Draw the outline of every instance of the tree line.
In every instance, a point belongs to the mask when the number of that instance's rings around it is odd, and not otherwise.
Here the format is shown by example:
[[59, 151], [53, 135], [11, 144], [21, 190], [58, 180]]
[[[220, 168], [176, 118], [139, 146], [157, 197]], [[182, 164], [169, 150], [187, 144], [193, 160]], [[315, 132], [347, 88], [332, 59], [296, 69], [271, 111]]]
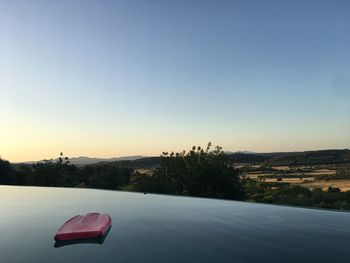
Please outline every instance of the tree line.
[[[310, 190], [299, 186], [291, 186], [287, 184], [259, 182], [240, 176], [239, 171], [233, 167], [230, 155], [225, 153], [219, 145], [213, 148], [210, 142], [205, 148], [194, 146], [191, 150], [176, 153], [163, 152], [159, 159], [159, 165], [148, 174], [140, 172], [136, 169], [115, 163], [89, 165], [82, 167], [78, 167], [70, 163], [68, 158], [61, 153], [57, 159], [46, 160], [30, 165], [13, 166], [7, 161], [0, 159], [0, 184], [60, 187], [81, 187], [146, 192], [181, 195], [227, 199], [290, 205], [309, 206], [350, 210], [350, 191], [342, 192], [336, 188], [330, 188], [326, 191], [319, 189]], [[342, 166], [337, 175], [347, 178], [350, 170], [348, 166]]]
[[70, 163], [68, 157], [64, 157], [62, 152], [56, 160], [53, 159], [41, 161], [31, 165], [22, 165], [15, 168], [7, 161], [0, 159], [0, 184], [15, 185], [40, 186], [61, 187], [85, 187], [105, 189], [118, 189], [129, 182], [132, 173], [132, 169], [117, 167], [119, 166], [105, 165], [86, 166], [82, 168], [80, 168]]
[[320, 188], [309, 189], [301, 186], [289, 185], [288, 183], [272, 182], [258, 182], [248, 178], [244, 178], [242, 182], [244, 186], [247, 201], [266, 203], [285, 205], [289, 205], [307, 207], [311, 207], [346, 210], [350, 210], [350, 191], [341, 192], [339, 188], [330, 187], [325, 191]]
[[149, 175], [141, 173], [134, 169], [127, 167], [122, 167], [115, 163], [90, 165], [79, 167], [69, 163], [69, 159], [62, 154], [55, 160], [45, 160], [34, 164], [30, 166], [24, 165], [15, 168], [7, 161], [0, 159], [0, 184], [41, 186], [60, 187], [85, 187], [105, 189], [126, 190], [171, 194], [232, 199], [244, 199], [244, 192], [238, 172], [231, 167], [228, 155], [223, 152], [221, 147], [217, 146], [212, 152], [210, 142], [205, 149], [198, 147], [193, 147], [189, 152], [171, 153], [163, 153], [160, 158], [160, 165]]

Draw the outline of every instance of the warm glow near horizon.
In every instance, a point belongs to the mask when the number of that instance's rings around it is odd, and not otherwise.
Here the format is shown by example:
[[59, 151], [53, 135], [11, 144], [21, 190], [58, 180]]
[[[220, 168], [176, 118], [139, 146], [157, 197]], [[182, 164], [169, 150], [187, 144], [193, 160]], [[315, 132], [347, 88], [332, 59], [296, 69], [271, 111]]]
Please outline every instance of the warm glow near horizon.
[[121, 0], [107, 2], [91, 1], [87, 4], [79, 1], [57, 3], [52, 1], [6, 1], [0, 3], [0, 26], [0, 63], [0, 157], [13, 162], [30, 161], [56, 157], [61, 152], [68, 156], [111, 157], [136, 155], [157, 156], [163, 152], [189, 150], [193, 144], [204, 146], [210, 141], [228, 151], [248, 150], [256, 152], [295, 151], [350, 148], [350, 74], [349, 65], [350, 27], [349, 4], [329, 1], [313, 2], [291, 2], [286, 9], [285, 4], [274, 1], [255, 1], [254, 5], [245, 1], [202, 2], [199, 9], [196, 1], [176, 1], [168, 2], [140, 1], [136, 4]]
[[[56, 134], [51, 131], [46, 131], [42, 128], [39, 133], [35, 128], [31, 131], [27, 128], [25, 136], [22, 132], [12, 134], [12, 141], [10, 133], [7, 137], [7, 141], [0, 139], [1, 151], [1, 158], [14, 162], [19, 162], [34, 161], [59, 157], [59, 153], [63, 152], [65, 156], [72, 157], [77, 157], [82, 156], [104, 158], [118, 157], [138, 155], [149, 156], [159, 156], [163, 151], [176, 152], [184, 150], [189, 151], [193, 145], [205, 147], [208, 141], [212, 142], [213, 146], [218, 145], [222, 146], [224, 151], [241, 151], [246, 150], [256, 152], [299, 151], [329, 149], [344, 149], [350, 147], [343, 147], [341, 140], [338, 144], [330, 145], [323, 141], [321, 136], [318, 142], [310, 135], [310, 142], [308, 139], [298, 138], [294, 141], [286, 141], [275, 139], [276, 134], [262, 134], [261, 137], [248, 137], [241, 136], [239, 140], [230, 140], [230, 136], [226, 135], [224, 140], [205, 140], [205, 135], [190, 139], [182, 139], [174, 134], [167, 136], [143, 135], [130, 137], [126, 134], [116, 136], [106, 133], [94, 136], [91, 134]], [[300, 148], [300, 143], [304, 146]], [[22, 131], [26, 129], [23, 127]]]

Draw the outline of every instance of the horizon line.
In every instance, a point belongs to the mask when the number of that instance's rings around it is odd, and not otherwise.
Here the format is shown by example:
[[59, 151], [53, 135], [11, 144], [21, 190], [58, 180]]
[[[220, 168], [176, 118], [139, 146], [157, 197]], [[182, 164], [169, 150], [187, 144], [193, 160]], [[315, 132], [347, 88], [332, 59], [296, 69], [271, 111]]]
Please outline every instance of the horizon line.
[[[254, 154], [259, 154], [280, 153], [297, 153], [306, 152], [327, 151], [341, 151], [350, 150], [350, 148], [326, 148], [322, 149], [301, 150], [287, 151], [256, 151], [258, 152], [246, 150], [228, 151], [224, 151], [222, 152], [229, 153], [233, 153]], [[95, 157], [97, 156], [92, 157], [84, 155], [74, 156], [69, 157], [63, 154], [63, 157], [68, 157], [68, 160], [74, 158], [79, 158], [100, 159], [109, 159], [120, 158], [137, 157], [141, 157], [138, 159], [144, 158], [159, 157], [162, 155], [144, 155], [140, 154], [128, 155], [115, 156], [105, 157]], [[16, 164], [28, 163], [44, 161], [45, 160], [54, 160], [59, 158], [61, 156], [58, 156], [54, 158], [44, 158], [40, 160], [20, 161], [11, 161], [8, 159], [4, 159], [0, 154], [0, 159], [8, 161], [11, 163]], [[190, 151], [185, 151], [188, 152]]]

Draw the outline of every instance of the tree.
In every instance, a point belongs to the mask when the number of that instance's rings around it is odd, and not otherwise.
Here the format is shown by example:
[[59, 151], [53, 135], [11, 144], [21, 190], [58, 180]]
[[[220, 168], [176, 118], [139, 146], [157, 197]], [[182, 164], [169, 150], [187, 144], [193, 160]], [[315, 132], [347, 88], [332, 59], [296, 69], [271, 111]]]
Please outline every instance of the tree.
[[131, 176], [131, 170], [126, 168], [120, 168], [119, 166], [111, 165], [99, 165], [83, 169], [89, 171], [90, 175], [88, 181], [88, 185], [91, 187], [105, 189], [117, 189], [122, 186], [128, 183]]
[[[139, 183], [139, 189], [147, 184], [150, 190], [157, 190], [157, 192], [195, 196], [219, 198], [232, 199], [242, 199], [244, 195], [242, 185], [238, 173], [230, 164], [228, 155], [223, 152], [221, 146], [216, 146], [214, 150], [210, 152], [211, 144], [209, 142], [205, 150], [200, 147], [193, 146], [189, 152], [172, 153], [164, 152], [161, 156], [161, 161], [160, 166], [156, 169], [151, 177], [147, 179], [143, 178]], [[141, 188], [145, 191], [148, 189]]]
[[77, 168], [73, 165], [69, 164], [68, 157], [63, 157], [63, 153], [60, 153], [60, 155], [55, 161], [51, 159], [40, 162], [33, 164], [33, 184], [41, 186], [73, 186], [77, 183], [75, 179], [76, 179]]
[[0, 184], [8, 184], [12, 185], [13, 184], [17, 184], [18, 178], [17, 179], [17, 174], [15, 170], [8, 161], [0, 159]]
[[341, 179], [346, 179], [350, 178], [350, 165], [344, 165], [346, 166], [342, 166], [337, 168], [335, 177]]

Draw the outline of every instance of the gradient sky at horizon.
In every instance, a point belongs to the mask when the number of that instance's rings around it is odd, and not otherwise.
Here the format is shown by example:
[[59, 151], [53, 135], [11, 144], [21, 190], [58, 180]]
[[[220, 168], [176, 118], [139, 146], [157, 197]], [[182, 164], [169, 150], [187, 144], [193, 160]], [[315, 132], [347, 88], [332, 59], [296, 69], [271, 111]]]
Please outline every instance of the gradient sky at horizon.
[[223, 146], [224, 150], [247, 150], [260, 152], [350, 148], [350, 1], [325, 0], [297, 1], [223, 1], [138, 1], [134, 0], [112, 1], [0, 1], [0, 157], [16, 162], [56, 157], [62, 150], [67, 156], [107, 157], [133, 155], [158, 155], [163, 151], [188, 149], [193, 145], [205, 146], [208, 141]]

